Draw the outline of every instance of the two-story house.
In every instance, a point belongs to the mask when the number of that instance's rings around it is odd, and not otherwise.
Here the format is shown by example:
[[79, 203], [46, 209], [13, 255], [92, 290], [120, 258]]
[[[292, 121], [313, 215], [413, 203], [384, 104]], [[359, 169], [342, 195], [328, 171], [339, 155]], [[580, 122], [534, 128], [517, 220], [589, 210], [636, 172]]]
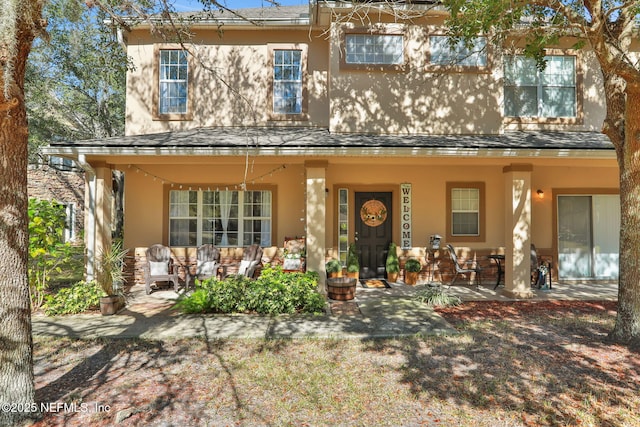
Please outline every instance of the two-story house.
[[123, 36], [134, 67], [127, 75], [126, 137], [51, 144], [50, 153], [75, 159], [87, 169], [88, 228], [85, 234], [90, 256], [109, 239], [111, 170], [125, 172], [124, 244], [141, 259], [147, 247], [158, 242], [170, 246], [177, 259], [194, 259], [196, 246], [209, 242], [231, 253], [256, 242], [272, 255], [288, 236], [306, 236], [307, 269], [323, 272], [327, 258], [344, 259], [349, 242], [357, 242], [363, 274], [380, 274], [389, 242], [396, 242], [405, 255], [423, 258], [432, 234], [460, 249], [462, 257], [486, 260], [488, 253], [506, 254], [506, 292], [526, 298], [529, 290], [529, 248], [531, 243], [553, 261], [557, 280], [613, 279], [617, 277], [619, 214], [619, 178], [614, 148], [600, 132], [604, 115], [602, 79], [597, 61], [588, 49], [572, 50], [572, 40], [548, 51], [546, 68], [541, 71], [515, 48], [504, 52], [479, 35], [472, 48], [458, 45], [452, 50], [443, 26], [445, 14], [431, 4], [411, 4], [394, 16], [373, 4], [321, 1], [302, 6], [242, 10], [242, 18], [228, 13], [195, 21], [188, 43], [167, 43], [141, 23]]

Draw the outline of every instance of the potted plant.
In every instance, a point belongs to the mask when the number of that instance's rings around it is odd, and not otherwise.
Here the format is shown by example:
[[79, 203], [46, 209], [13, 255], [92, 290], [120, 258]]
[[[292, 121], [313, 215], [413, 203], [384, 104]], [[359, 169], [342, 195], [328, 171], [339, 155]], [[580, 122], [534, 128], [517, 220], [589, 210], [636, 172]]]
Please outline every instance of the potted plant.
[[129, 250], [123, 249], [120, 242], [114, 242], [111, 247], [101, 251], [98, 257], [95, 269], [95, 274], [96, 280], [103, 292], [103, 296], [100, 300], [101, 313], [104, 315], [113, 315], [124, 306], [124, 293], [123, 288], [125, 276], [124, 275], [124, 260]]
[[327, 277], [331, 278], [338, 277], [342, 277], [342, 265], [340, 261], [335, 259], [332, 259], [327, 262], [325, 266], [326, 268]]
[[419, 260], [414, 258], [411, 258], [406, 261], [404, 268], [405, 272], [404, 276], [404, 280], [405, 284], [410, 285], [414, 285], [417, 283], [418, 275], [422, 268], [422, 266]]
[[386, 260], [386, 264], [387, 280], [391, 282], [396, 282], [398, 278], [400, 268], [399, 267], [399, 261], [397, 253], [397, 247], [395, 243], [391, 242], [389, 246], [388, 252]]
[[347, 254], [347, 277], [358, 279], [359, 275], [360, 266], [355, 244], [356, 243], [350, 243]]

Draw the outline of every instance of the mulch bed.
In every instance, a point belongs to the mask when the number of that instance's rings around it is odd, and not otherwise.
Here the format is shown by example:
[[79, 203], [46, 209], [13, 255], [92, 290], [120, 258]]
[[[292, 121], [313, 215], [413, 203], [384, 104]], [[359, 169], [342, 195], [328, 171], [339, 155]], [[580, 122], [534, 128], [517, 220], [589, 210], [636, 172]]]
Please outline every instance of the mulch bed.
[[515, 319], [534, 314], [547, 314], [556, 316], [570, 314], [606, 312], [616, 313], [617, 301], [559, 301], [551, 300], [549, 301], [519, 301], [506, 303], [497, 301], [466, 302], [462, 305], [454, 307], [438, 307], [434, 309], [447, 320], [454, 323], [465, 321], [474, 321], [490, 319]]

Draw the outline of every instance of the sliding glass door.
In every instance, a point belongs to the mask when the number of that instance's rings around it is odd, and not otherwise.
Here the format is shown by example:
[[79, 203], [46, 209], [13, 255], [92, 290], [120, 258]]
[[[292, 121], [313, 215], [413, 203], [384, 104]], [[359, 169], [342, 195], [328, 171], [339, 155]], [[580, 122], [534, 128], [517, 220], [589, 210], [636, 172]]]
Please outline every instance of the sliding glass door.
[[618, 275], [620, 212], [619, 195], [558, 195], [558, 245], [559, 279], [616, 279]]

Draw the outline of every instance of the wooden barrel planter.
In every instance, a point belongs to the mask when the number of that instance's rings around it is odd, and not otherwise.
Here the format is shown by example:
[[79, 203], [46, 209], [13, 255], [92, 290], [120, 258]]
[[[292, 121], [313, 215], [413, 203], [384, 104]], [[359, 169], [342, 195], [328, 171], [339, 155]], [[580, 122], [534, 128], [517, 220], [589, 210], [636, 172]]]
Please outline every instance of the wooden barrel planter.
[[355, 296], [357, 279], [353, 278], [345, 277], [341, 277], [339, 278], [329, 278], [327, 281], [327, 295], [330, 299], [343, 301], [355, 299]]

